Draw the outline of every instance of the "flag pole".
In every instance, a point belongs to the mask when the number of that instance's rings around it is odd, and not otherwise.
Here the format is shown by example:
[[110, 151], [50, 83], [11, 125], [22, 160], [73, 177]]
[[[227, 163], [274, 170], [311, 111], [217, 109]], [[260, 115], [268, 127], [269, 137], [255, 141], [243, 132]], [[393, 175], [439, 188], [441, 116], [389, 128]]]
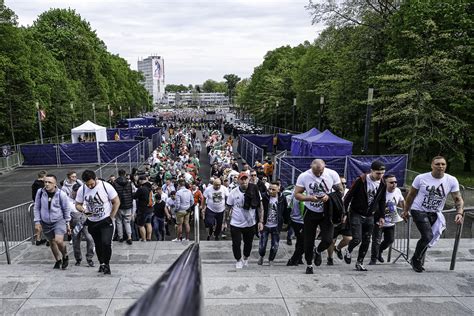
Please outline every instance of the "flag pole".
[[39, 129], [41, 144], [43, 144], [43, 136], [41, 120], [41, 116], [39, 106], [39, 102], [36, 102], [37, 114], [38, 119]]

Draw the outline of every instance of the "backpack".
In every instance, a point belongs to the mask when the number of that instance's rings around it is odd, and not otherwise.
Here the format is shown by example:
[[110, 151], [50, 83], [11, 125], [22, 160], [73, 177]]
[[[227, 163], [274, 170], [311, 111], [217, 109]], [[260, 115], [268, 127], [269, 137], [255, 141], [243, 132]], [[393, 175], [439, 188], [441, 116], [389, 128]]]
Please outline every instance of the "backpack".
[[152, 208], [154, 205], [154, 195], [152, 190], [149, 190], [148, 204], [146, 205], [150, 208]]

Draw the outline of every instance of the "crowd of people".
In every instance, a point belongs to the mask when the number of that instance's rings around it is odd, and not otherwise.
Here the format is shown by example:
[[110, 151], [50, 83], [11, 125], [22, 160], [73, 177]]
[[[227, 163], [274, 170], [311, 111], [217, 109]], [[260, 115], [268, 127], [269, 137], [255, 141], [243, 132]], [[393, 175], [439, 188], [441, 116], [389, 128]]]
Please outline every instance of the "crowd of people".
[[[86, 265], [94, 266], [94, 253], [100, 265], [99, 272], [109, 275], [113, 240], [131, 245], [135, 242], [171, 240], [177, 242], [185, 242], [190, 240], [190, 222], [194, 216], [201, 216], [207, 230], [206, 240], [218, 240], [230, 236], [236, 269], [248, 267], [254, 239], [258, 239], [259, 266], [264, 264], [270, 239], [268, 264], [273, 266], [278, 250], [282, 231], [287, 231], [287, 243], [292, 244], [291, 235], [295, 236], [294, 250], [286, 265], [297, 266], [306, 263], [306, 274], [312, 274], [314, 267], [322, 265], [322, 254], [327, 250], [327, 265], [334, 265], [333, 254], [348, 264], [352, 263], [352, 253], [358, 246], [358, 253], [355, 264], [356, 271], [367, 271], [363, 261], [372, 243], [369, 265], [384, 263], [383, 253], [393, 242], [398, 207], [403, 209], [402, 216], [405, 220], [411, 215], [421, 234], [411, 264], [415, 271], [422, 272], [426, 249], [434, 245], [442, 230], [444, 218], [441, 212], [449, 192], [453, 195], [458, 213], [455, 220], [458, 224], [462, 222], [463, 204], [457, 179], [445, 173], [446, 161], [443, 157], [435, 157], [432, 162], [432, 171], [416, 177], [405, 200], [397, 184], [397, 177], [385, 173], [385, 166], [380, 160], [373, 161], [369, 173], [359, 176], [350, 188], [346, 188], [346, 180], [325, 165], [323, 160], [315, 159], [308, 170], [302, 173], [291, 190], [285, 190], [278, 179], [273, 180], [273, 166], [270, 158], [251, 166], [244, 163], [241, 168], [233, 151], [234, 145], [232, 136], [225, 137], [220, 129], [202, 125], [198, 128], [191, 122], [185, 120], [167, 125], [167, 133], [160, 147], [155, 149], [141, 170], [118, 170], [118, 177], [112, 176], [107, 180], [101, 179], [91, 170], [84, 171], [79, 181], [76, 171], [70, 171], [64, 181], [58, 182], [54, 175], [41, 171], [33, 186], [34, 216], [37, 244], [42, 244], [46, 238], [56, 260], [54, 269], [66, 269], [69, 262], [64, 236], [71, 236], [76, 266], [82, 263], [81, 241], [86, 240]], [[210, 162], [209, 182], [204, 184], [201, 164]], [[209, 161], [204, 161], [199, 157], [206, 157]]]

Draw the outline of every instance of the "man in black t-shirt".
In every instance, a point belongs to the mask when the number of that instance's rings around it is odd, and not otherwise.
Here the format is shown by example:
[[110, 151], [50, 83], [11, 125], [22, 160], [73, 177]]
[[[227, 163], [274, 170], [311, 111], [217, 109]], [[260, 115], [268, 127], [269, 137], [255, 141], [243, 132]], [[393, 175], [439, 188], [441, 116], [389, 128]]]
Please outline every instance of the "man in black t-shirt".
[[153, 227], [153, 231], [158, 241], [160, 240], [164, 241], [165, 235], [165, 215], [168, 220], [172, 219], [167, 210], [165, 201], [161, 200], [161, 196], [158, 192], [155, 196], [155, 203], [153, 207], [153, 221], [152, 219]]

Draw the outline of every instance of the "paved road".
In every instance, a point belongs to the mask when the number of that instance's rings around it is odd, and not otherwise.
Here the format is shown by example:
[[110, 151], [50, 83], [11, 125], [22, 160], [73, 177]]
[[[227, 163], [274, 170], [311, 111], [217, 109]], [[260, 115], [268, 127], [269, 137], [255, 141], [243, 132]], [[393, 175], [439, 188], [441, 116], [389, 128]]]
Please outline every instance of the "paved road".
[[31, 201], [31, 185], [37, 177], [37, 173], [41, 170], [45, 170], [56, 175], [59, 181], [65, 179], [66, 175], [69, 170], [75, 170], [79, 176], [86, 169], [90, 169], [94, 170], [99, 167], [95, 164], [91, 165], [72, 165], [59, 168], [53, 167], [20, 167], [10, 172], [0, 175], [0, 210], [26, 202]]

